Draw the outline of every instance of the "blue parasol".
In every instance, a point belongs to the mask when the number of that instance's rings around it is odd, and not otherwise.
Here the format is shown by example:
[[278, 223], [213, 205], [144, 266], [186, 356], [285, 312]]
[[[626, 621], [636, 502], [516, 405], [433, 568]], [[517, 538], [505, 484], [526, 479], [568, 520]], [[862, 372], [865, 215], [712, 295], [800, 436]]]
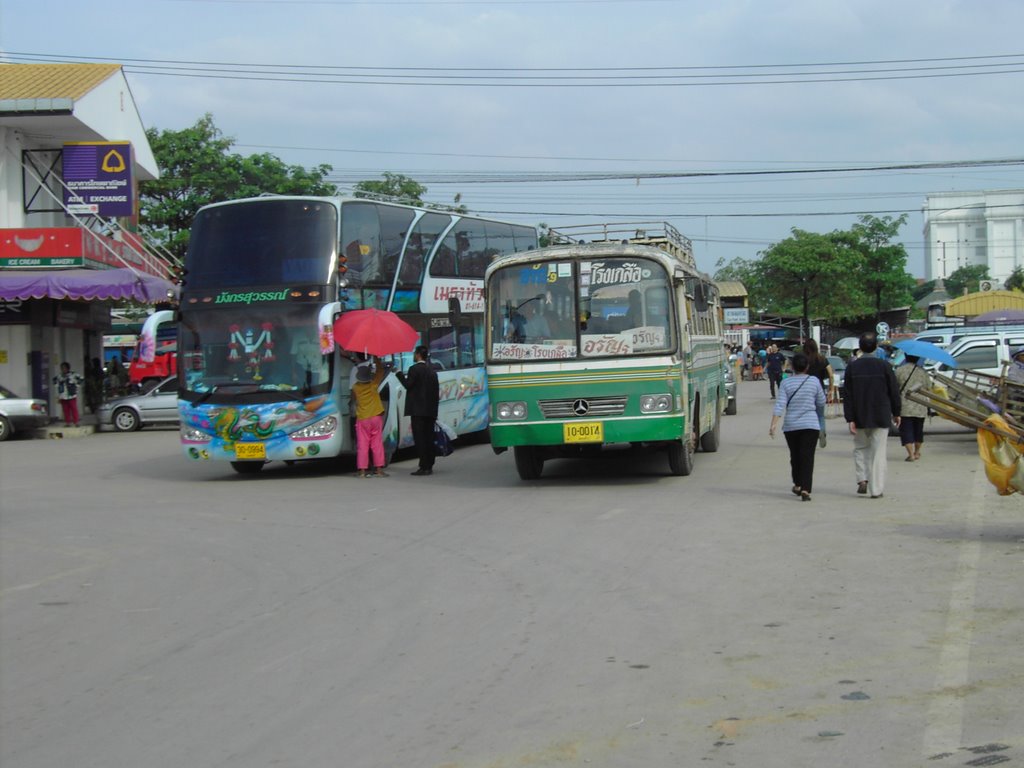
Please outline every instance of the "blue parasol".
[[929, 342], [913, 339], [908, 339], [895, 342], [893, 346], [903, 351], [907, 355], [942, 363], [953, 368], [957, 367], [957, 361], [951, 354], [944, 349]]

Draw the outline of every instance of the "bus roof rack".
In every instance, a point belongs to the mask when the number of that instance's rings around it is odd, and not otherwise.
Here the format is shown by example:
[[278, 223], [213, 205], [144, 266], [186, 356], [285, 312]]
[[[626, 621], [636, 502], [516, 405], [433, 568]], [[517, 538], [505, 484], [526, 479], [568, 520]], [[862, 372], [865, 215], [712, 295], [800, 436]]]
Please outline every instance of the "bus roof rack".
[[691, 241], [680, 233], [677, 229], [667, 222], [649, 221], [638, 221], [634, 222], [619, 222], [612, 224], [589, 224], [568, 226], [548, 229], [551, 245], [628, 243], [634, 245], [650, 245], [661, 249], [690, 266], [696, 267]]

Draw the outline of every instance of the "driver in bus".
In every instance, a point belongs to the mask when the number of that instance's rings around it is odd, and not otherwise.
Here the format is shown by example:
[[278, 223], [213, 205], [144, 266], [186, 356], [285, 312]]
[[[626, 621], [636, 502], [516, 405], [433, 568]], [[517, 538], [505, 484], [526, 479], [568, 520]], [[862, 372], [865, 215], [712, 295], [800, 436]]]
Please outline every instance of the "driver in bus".
[[526, 317], [517, 309], [510, 308], [504, 331], [505, 340], [514, 343], [524, 343], [526, 334]]
[[530, 338], [551, 338], [551, 331], [549, 325], [541, 310], [542, 309], [540, 301], [533, 299], [527, 302], [524, 307], [526, 320], [525, 326], [526, 336]]

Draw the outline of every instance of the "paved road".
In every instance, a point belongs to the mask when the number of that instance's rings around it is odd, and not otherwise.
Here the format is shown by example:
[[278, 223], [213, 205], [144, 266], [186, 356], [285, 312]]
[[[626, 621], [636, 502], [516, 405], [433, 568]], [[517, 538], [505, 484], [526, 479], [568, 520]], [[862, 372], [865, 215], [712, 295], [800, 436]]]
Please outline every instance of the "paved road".
[[1019, 497], [999, 498], [983, 477], [970, 433], [950, 425], [927, 437], [923, 461], [905, 465], [897, 441], [890, 441], [890, 482], [881, 501], [855, 496], [849, 439], [835, 423], [828, 449], [819, 453], [814, 502], [802, 505], [790, 494], [784, 442], [767, 438], [770, 404], [765, 383], [741, 383], [739, 416], [725, 418], [721, 452], [699, 456], [691, 478], [668, 477], [664, 457], [617, 454], [591, 463], [552, 461], [537, 484], [520, 483], [509, 455], [495, 457], [487, 446], [462, 447], [429, 478], [409, 477], [414, 462], [394, 464], [391, 478], [360, 480], [321, 468], [270, 468], [257, 478], [238, 478], [226, 466], [190, 463], [178, 455], [175, 431], [164, 430], [59, 441], [13, 441], [0, 445], [0, 762], [5, 768], [274, 766], [368, 768], [515, 768], [535, 766], [903, 766], [1024, 765], [1024, 702], [1020, 642], [1024, 634], [1024, 507]]

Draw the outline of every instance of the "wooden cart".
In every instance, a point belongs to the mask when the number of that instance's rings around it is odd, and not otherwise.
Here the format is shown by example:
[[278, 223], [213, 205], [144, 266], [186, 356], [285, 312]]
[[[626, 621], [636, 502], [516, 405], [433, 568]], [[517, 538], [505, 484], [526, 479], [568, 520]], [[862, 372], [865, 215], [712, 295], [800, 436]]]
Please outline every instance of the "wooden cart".
[[1005, 366], [1001, 377], [995, 377], [968, 371], [953, 371], [951, 375], [935, 374], [933, 379], [937, 386], [930, 390], [916, 390], [903, 395], [910, 401], [925, 405], [932, 411], [951, 421], [977, 431], [979, 451], [988, 478], [1002, 495], [1024, 491], [1024, 388], [1024, 384], [1007, 379]]

